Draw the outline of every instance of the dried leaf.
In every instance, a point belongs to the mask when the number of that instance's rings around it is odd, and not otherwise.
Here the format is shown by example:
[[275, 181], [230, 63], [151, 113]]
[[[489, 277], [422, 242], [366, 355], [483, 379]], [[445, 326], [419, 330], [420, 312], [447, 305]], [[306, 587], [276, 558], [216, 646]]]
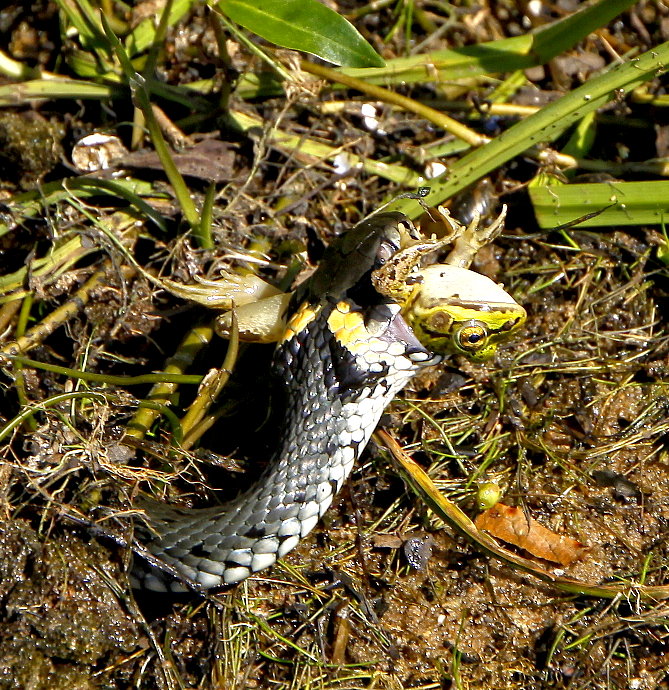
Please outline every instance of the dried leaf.
[[381, 533], [373, 535], [372, 540], [373, 548], [386, 549], [398, 549], [403, 545], [404, 541], [398, 535]]
[[522, 509], [499, 503], [490, 509], [480, 514], [475, 521], [477, 528], [485, 530], [495, 537], [526, 550], [534, 556], [566, 566], [583, 557], [589, 548], [575, 539], [557, 534], [543, 526], [535, 520], [524, 513]]
[[[211, 138], [206, 138], [179, 152], [173, 152], [172, 157], [176, 166], [182, 175], [217, 183], [221, 183], [231, 180], [235, 174], [234, 168], [237, 145]], [[139, 169], [163, 170], [163, 166], [156, 152], [152, 151], [131, 152], [122, 160], [116, 162], [118, 166]]]

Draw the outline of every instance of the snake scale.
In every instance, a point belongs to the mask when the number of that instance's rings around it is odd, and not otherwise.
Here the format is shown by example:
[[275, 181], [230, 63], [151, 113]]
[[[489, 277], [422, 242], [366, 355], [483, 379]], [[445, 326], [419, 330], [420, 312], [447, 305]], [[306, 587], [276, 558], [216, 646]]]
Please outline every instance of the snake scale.
[[[183, 583], [157, 568], [138, 563], [135, 572], [135, 584], [156, 591], [184, 591], [188, 582], [203, 590], [238, 583], [252, 574], [268, 568], [294, 548], [317, 524], [346, 480], [358, 457], [366, 446], [386, 406], [417, 372], [441, 361], [444, 355], [431, 352], [416, 336], [404, 318], [400, 304], [378, 292], [372, 279], [374, 272], [399, 253], [402, 243], [418, 241], [412, 224], [400, 213], [379, 213], [333, 241], [313, 276], [297, 290], [291, 302], [287, 324], [273, 357], [273, 374], [283, 385], [285, 410], [282, 436], [273, 459], [253, 486], [226, 505], [196, 510], [164, 509], [147, 513], [152, 535], [145, 540], [147, 550], [183, 579]], [[499, 331], [512, 332], [521, 319], [506, 320]], [[475, 350], [479, 346], [480, 326], [475, 327], [476, 336], [468, 335]], [[465, 321], [471, 334], [473, 320]]]

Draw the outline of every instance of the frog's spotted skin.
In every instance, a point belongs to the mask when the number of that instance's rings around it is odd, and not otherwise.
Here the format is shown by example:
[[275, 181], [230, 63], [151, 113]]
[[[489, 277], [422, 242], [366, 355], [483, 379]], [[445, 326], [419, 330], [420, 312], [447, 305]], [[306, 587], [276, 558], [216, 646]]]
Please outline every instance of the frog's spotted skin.
[[[478, 339], [487, 356], [521, 325], [525, 313], [503, 290], [490, 281], [471, 287], [468, 282], [478, 275], [465, 270], [462, 279], [466, 282], [449, 294], [444, 293], [445, 278], [418, 271], [421, 286], [403, 306], [380, 294], [372, 286], [371, 273], [396, 254], [415, 230], [409, 221], [398, 212], [373, 216], [333, 243], [316, 273], [294, 296], [292, 314], [280, 335], [272, 371], [285, 390], [285, 417], [283, 436], [275, 457], [255, 484], [246, 492], [224, 506], [197, 510], [152, 510], [148, 515], [153, 534], [145, 543], [149, 551], [183, 577], [184, 582], [177, 581], [156, 568], [136, 568], [137, 585], [158, 591], [184, 591], [190, 583], [205, 589], [234, 584], [274, 564], [311, 531], [339, 491], [374, 430], [384, 410], [393, 397], [417, 372], [442, 360], [442, 353], [462, 352], [476, 359], [477, 337], [463, 348], [463, 329], [481, 326], [491, 329], [485, 340]], [[412, 303], [425, 314], [414, 319], [414, 331], [406, 321], [414, 318]], [[415, 332], [425, 321], [431, 324], [418, 338]], [[433, 300], [434, 285], [442, 292]]]

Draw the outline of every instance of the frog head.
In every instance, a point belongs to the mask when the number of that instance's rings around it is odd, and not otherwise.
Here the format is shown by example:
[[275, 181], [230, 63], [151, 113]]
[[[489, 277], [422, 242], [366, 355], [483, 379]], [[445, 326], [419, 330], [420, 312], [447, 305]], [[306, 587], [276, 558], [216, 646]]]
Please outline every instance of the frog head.
[[522, 326], [526, 319], [526, 311], [498, 284], [486, 277], [471, 270], [444, 264], [436, 264], [419, 270], [415, 275], [411, 294], [402, 304], [402, 314], [422, 344], [434, 352], [445, 354], [461, 354], [476, 362], [482, 362], [491, 358], [500, 344], [510, 339]]

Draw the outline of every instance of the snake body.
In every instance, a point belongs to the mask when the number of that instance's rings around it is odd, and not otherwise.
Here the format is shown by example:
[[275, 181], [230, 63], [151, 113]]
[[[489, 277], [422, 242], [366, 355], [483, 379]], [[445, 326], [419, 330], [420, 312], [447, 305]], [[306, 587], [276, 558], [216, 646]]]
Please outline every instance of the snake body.
[[[334, 242], [311, 279], [296, 292], [292, 305], [292, 314], [273, 358], [274, 375], [283, 382], [285, 413], [282, 436], [275, 457], [252, 487], [224, 506], [193, 510], [176, 510], [148, 513], [152, 536], [145, 544], [149, 551], [186, 580], [206, 589], [239, 583], [247, 577], [273, 565], [312, 530], [332, 502], [370, 438], [384, 410], [394, 396], [419, 370], [442, 360], [420, 343], [401, 315], [399, 305], [375, 291], [369, 275], [399, 249], [399, 227], [406, 231], [405, 218], [399, 213], [377, 214]], [[140, 586], [157, 591], [184, 591], [185, 585], [155, 568], [136, 569]]]

